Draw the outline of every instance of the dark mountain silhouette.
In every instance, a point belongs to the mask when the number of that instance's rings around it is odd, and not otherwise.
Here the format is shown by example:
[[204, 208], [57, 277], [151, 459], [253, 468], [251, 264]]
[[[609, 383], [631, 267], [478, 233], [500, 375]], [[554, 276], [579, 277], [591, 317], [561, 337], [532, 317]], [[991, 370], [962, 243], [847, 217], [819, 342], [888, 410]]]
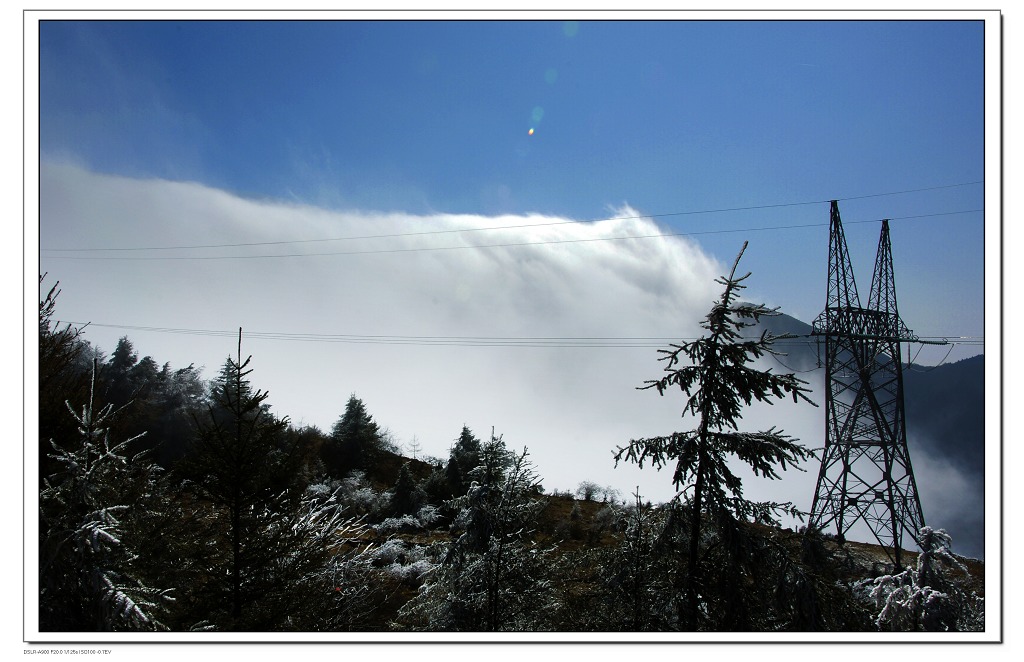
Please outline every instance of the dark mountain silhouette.
[[[935, 453], [972, 475], [982, 478], [985, 464], [984, 439], [985, 424], [984, 409], [984, 354], [952, 363], [930, 366], [911, 364], [903, 369], [905, 410], [907, 419], [908, 436], [928, 452]], [[758, 328], [767, 330], [777, 335], [788, 333], [799, 337], [779, 341], [778, 348], [787, 354], [779, 359], [795, 371], [811, 371], [819, 365], [818, 338], [810, 337], [811, 325], [784, 314], [769, 318], [763, 318]]]
[[980, 355], [953, 363], [930, 367], [912, 365], [909, 370], [904, 370], [904, 389], [908, 431], [922, 447], [954, 462], [958, 467], [983, 481], [985, 461], [984, 437], [985, 429], [984, 406], [984, 356]]

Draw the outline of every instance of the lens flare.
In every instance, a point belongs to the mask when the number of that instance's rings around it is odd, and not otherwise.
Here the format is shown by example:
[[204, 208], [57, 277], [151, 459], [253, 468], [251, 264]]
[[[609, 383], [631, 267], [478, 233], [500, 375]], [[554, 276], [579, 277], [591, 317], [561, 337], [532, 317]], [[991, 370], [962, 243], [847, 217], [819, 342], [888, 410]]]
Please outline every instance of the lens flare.
[[534, 129], [532, 128], [530, 128], [527, 134], [531, 136], [534, 135]]

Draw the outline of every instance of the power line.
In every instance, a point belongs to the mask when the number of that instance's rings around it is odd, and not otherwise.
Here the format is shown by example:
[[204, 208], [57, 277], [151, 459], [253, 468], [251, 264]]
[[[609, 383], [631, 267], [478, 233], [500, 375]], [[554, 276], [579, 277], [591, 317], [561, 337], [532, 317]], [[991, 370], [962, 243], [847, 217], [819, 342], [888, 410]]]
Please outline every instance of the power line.
[[[588, 336], [568, 337], [542, 336], [422, 336], [408, 335], [291, 333], [246, 331], [246, 337], [250, 339], [367, 344], [485, 346], [562, 347], [662, 347], [673, 342], [678, 342], [679, 338], [657, 337], [616, 337]], [[89, 326], [152, 332], [219, 337], [232, 337], [238, 331], [160, 327], [91, 323]], [[81, 322], [71, 322], [73, 326]]]
[[[809, 201], [699, 210], [684, 211], [583, 220], [570, 220], [476, 228], [435, 230], [399, 233], [310, 239], [210, 244], [201, 244], [170, 246], [83, 248], [60, 248], [42, 249], [56, 252], [143, 251], [249, 247], [374, 239], [392, 238], [516, 229], [565, 225], [593, 224], [612, 221], [670, 217], [759, 210], [813, 205], [827, 203], [831, 200]], [[983, 180], [977, 181], [848, 197], [836, 199], [846, 201], [881, 197], [983, 184]]]
[[[138, 261], [229, 260], [332, 256], [389, 254], [453, 250], [520, 247], [528, 246], [645, 239], [696, 236], [745, 232], [773, 231], [827, 226], [828, 223], [799, 224], [684, 232], [663, 233], [644, 235], [547, 240], [493, 244], [429, 247], [421, 247], [351, 251], [242, 255], [198, 256], [92, 256], [50, 255], [47, 259]], [[984, 208], [956, 211], [893, 217], [885, 220], [905, 220], [983, 212]], [[849, 224], [882, 222], [883, 218], [849, 222]]]
[[792, 373], [797, 374], [802, 374], [817, 371], [823, 368], [820, 366], [816, 366], [809, 369], [803, 370], [797, 370], [791, 367], [781, 360], [774, 352], [769, 355], [777, 362]]
[[943, 358], [939, 363], [926, 369], [915, 369], [912, 363], [909, 367], [909, 371], [916, 372], [925, 373], [930, 372], [935, 369], [944, 364], [949, 357], [954, 347], [958, 343], [951, 343], [951, 345], [945, 356]]
[[[329, 334], [266, 332], [246, 331], [246, 338], [255, 339], [318, 342], [362, 343], [367, 344], [474, 345], [503, 345], [546, 346], [553, 345], [598, 346], [659, 346], [671, 342], [671, 338], [647, 337], [597, 337], [495, 336], [426, 336], [370, 334]], [[90, 326], [153, 332], [221, 337], [230, 337], [238, 332], [207, 329], [156, 327], [92, 323]], [[71, 322], [74, 326], [80, 322]]]
[[[349, 343], [354, 344], [377, 344], [434, 346], [541, 347], [614, 348], [661, 348], [669, 345], [698, 340], [696, 337], [639, 336], [633, 337], [611, 336], [438, 336], [363, 334], [331, 334], [246, 331], [246, 338], [283, 341]], [[202, 329], [109, 324], [91, 322], [90, 326], [97, 327], [150, 332], [217, 337], [236, 337], [237, 330]], [[774, 346], [809, 346], [816, 343], [809, 334], [777, 339]], [[984, 345], [983, 336], [956, 336], [965, 340], [950, 343]], [[77, 326], [84, 322], [62, 322], [58, 324], [68, 323]]]

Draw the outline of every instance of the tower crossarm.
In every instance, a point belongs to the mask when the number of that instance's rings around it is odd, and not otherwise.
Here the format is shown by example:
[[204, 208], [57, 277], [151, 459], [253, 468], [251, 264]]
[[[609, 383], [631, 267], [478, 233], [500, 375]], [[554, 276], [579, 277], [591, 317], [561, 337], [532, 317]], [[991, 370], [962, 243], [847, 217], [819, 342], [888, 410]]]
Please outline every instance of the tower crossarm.
[[812, 323], [812, 335], [832, 336], [853, 339], [895, 342], [919, 342], [919, 338], [902, 322], [896, 314], [866, 308], [838, 307], [826, 309]]

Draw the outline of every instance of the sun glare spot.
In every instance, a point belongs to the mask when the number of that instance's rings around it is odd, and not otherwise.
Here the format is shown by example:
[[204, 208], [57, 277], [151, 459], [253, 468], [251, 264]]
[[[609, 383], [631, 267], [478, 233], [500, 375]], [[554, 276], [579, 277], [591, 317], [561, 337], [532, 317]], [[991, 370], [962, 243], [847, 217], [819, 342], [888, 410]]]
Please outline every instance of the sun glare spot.
[[531, 136], [535, 134], [533, 133], [535, 132], [533, 128], [530, 128], [527, 134]]

